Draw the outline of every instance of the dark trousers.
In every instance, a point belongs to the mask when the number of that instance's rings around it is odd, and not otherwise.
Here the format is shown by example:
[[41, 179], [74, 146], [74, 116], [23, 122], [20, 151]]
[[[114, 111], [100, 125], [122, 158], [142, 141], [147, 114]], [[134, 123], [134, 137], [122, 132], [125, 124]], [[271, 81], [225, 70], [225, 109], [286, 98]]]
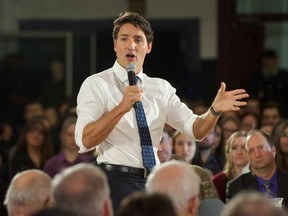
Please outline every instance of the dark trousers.
[[106, 174], [107, 176], [111, 194], [111, 198], [113, 206], [114, 212], [117, 212], [118, 207], [120, 203], [124, 198], [133, 193], [137, 191], [144, 191], [145, 189], [146, 178], [131, 174], [115, 171], [108, 171], [100, 167]]

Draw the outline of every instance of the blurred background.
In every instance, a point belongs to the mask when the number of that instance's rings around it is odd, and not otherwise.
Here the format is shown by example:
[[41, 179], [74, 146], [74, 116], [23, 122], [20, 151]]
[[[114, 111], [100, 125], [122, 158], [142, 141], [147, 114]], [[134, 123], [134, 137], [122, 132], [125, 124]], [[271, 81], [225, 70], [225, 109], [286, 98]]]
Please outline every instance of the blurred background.
[[40, 99], [45, 106], [58, 105], [65, 99], [70, 99], [74, 104], [80, 85], [87, 76], [112, 66], [115, 60], [112, 39], [113, 20], [123, 11], [134, 11], [140, 13], [150, 21], [155, 32], [155, 39], [152, 52], [147, 56], [144, 70], [150, 76], [163, 78], [169, 81], [177, 90], [179, 96], [194, 101], [202, 101], [208, 105], [213, 99], [221, 81], [226, 81], [228, 89], [241, 88], [250, 89], [252, 78], [261, 67], [261, 54], [267, 49], [272, 50], [277, 54], [279, 67], [288, 69], [288, 0], [48, 0], [0, 0], [0, 94], [1, 98], [0, 115], [1, 122], [7, 119], [13, 122], [20, 121], [25, 103], [35, 98]]

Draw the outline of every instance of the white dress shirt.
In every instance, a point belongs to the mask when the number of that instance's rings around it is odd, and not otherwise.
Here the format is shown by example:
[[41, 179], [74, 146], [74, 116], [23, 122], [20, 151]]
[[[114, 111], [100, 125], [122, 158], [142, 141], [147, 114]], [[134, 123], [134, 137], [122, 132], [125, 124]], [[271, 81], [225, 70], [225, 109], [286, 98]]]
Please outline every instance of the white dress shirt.
[[[178, 130], [182, 131], [189, 139], [196, 140], [192, 130], [193, 124], [198, 116], [194, 114], [185, 104], [181, 102], [177, 95], [175, 94], [176, 90], [166, 81], [162, 79], [149, 77], [141, 71], [137, 76], [140, 78], [138, 85], [143, 92], [141, 98], [144, 108], [151, 136], [156, 162], [158, 165], [160, 163], [157, 154], [157, 149], [163, 133], [164, 124], [166, 123]], [[86, 149], [82, 142], [82, 135], [84, 127], [89, 123], [93, 122], [100, 118], [111, 110], [120, 103], [123, 97], [124, 88], [129, 85], [127, 73], [126, 69], [119, 65], [116, 60], [113, 67], [99, 73], [89, 76], [83, 83], [80, 89], [77, 99], [77, 111], [78, 117], [75, 132], [75, 140], [80, 149], [79, 152], [85, 152], [92, 149]], [[97, 145], [97, 150], [98, 154], [97, 163], [105, 163], [123, 165], [133, 167], [143, 168], [140, 141], [136, 119], [135, 111], [132, 107], [131, 110], [124, 115], [103, 143]]]

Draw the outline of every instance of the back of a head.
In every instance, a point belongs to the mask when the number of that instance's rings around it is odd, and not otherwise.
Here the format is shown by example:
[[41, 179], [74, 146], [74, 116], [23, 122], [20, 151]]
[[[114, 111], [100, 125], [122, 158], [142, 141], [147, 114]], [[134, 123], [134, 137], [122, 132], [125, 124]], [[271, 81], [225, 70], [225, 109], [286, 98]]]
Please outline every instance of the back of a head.
[[287, 213], [282, 209], [275, 206], [266, 198], [261, 193], [257, 192], [241, 192], [231, 199], [224, 208], [222, 213], [221, 216], [287, 216]]
[[147, 192], [152, 193], [156, 192], [163, 193], [169, 196], [178, 212], [187, 209], [188, 202], [191, 198], [198, 197], [200, 188], [200, 178], [191, 167], [190, 165], [185, 162], [180, 161], [172, 160], [157, 166], [148, 177], [146, 185]]
[[46, 208], [51, 206], [53, 202], [51, 191], [51, 178], [45, 173], [39, 170], [26, 170], [15, 175], [12, 180], [7, 191], [4, 203], [7, 207], [9, 215], [29, 215], [41, 209]]
[[121, 203], [119, 207], [118, 216], [172, 216], [176, 216], [176, 213], [174, 209], [172, 201], [170, 200], [168, 196], [163, 194], [157, 193], [148, 194], [144, 193], [137, 192], [125, 198]]
[[[57, 206], [65, 210], [69, 210], [77, 214], [81, 214], [82, 216], [97, 215], [101, 215], [103, 212], [103, 207], [108, 200], [110, 204], [109, 196], [110, 192], [106, 175], [97, 167], [91, 164], [84, 163], [80, 163], [66, 169], [55, 177], [53, 180], [53, 193]], [[111, 213], [113, 211], [110, 209]]]

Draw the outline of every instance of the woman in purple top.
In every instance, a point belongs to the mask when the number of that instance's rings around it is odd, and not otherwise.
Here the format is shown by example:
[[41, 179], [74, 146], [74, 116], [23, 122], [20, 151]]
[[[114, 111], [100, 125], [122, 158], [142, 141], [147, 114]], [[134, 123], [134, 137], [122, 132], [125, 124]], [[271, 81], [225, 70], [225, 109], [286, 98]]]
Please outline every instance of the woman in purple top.
[[48, 160], [45, 165], [44, 170], [44, 171], [52, 177], [66, 168], [82, 162], [90, 162], [94, 160], [93, 156], [89, 153], [82, 154], [78, 154], [79, 149], [75, 142], [74, 136], [75, 126], [77, 118], [76, 115], [71, 115], [67, 117], [63, 123], [61, 130], [60, 136], [61, 142], [61, 151], [56, 155]]

